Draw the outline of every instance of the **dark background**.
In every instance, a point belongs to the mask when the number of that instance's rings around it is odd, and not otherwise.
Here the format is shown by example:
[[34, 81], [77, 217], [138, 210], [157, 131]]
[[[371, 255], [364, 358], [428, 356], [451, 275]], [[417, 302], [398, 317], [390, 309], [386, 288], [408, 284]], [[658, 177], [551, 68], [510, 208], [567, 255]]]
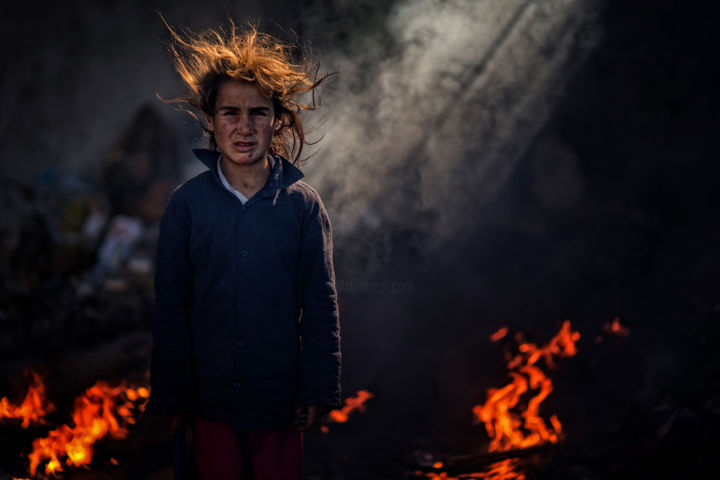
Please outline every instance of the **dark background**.
[[[449, 2], [446, 10], [431, 2], [311, 0], [295, 2], [108, 2], [4, 3], [0, 11], [0, 174], [2, 178], [2, 295], [0, 299], [2, 395], [19, 397], [27, 383], [20, 373], [28, 366], [47, 374], [49, 395], [59, 408], [52, 421], [65, 423], [73, 397], [98, 379], [142, 383], [148, 366], [152, 302], [151, 269], [99, 266], [106, 230], [82, 243], [70, 235], [96, 204], [107, 221], [119, 213], [138, 218], [144, 234], [122, 259], [152, 260], [156, 220], [173, 185], [201, 170], [188, 151], [205, 140], [193, 119], [156, 99], [182, 93], [163, 43], [168, 37], [157, 10], [172, 24], [196, 30], [221, 25], [229, 14], [238, 22], [255, 17], [263, 29], [286, 37], [292, 29], [325, 68], [339, 72], [321, 93], [328, 108], [311, 124], [320, 141], [305, 172], [327, 203], [336, 232], [336, 265], [343, 331], [344, 393], [366, 388], [375, 393], [366, 410], [326, 434], [306, 434], [308, 474], [314, 478], [397, 478], [417, 468], [414, 451], [445, 455], [484, 451], [488, 441], [483, 427], [472, 424], [471, 407], [485, 400], [485, 390], [506, 383], [502, 345], [489, 343], [488, 336], [504, 324], [541, 344], [555, 334], [566, 317], [581, 334], [577, 355], [550, 373], [556, 389], [540, 411], [559, 415], [566, 435], [562, 445], [523, 461], [530, 478], [719, 478], [712, 461], [720, 418], [717, 347], [720, 313], [720, 235], [718, 182], [720, 7], [708, 1], [587, 2], [557, 30], [572, 33], [569, 41], [519, 24], [507, 41], [541, 45], [526, 58], [498, 48], [493, 57], [460, 48], [453, 69], [431, 61], [428, 66], [456, 74], [432, 77], [423, 91], [408, 77], [402, 86], [404, 60], [431, 30], [405, 41], [398, 11], [439, 24], [457, 12], [475, 11], [472, 2]], [[169, 452], [161, 424], [143, 418], [127, 440], [99, 445], [93, 469], [108, 478], [168, 478]], [[0, 475], [22, 475], [26, 460], [19, 455], [43, 429], [18, 434], [18, 425], [3, 425]], [[551, 72], [552, 82], [534, 83], [538, 75], [474, 87], [474, 80], [505, 71], [505, 58], [539, 63], [534, 72]], [[618, 315], [630, 336], [595, 341], [604, 324]], [[538, 23], [561, 17], [560, 1]], [[337, 125], [358, 134], [354, 137], [337, 134]], [[118, 468], [106, 463], [111, 455], [121, 461]], [[440, 31], [455, 39], [451, 23]]]

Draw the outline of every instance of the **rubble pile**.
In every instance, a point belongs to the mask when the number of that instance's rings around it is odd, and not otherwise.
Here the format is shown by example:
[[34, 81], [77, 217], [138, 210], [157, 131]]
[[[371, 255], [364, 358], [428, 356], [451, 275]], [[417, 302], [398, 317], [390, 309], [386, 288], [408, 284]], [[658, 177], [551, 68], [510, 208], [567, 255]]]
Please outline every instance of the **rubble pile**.
[[89, 180], [76, 173], [47, 167], [30, 185], [7, 178], [0, 178], [0, 320], [5, 333], [0, 340], [0, 361], [29, 359], [38, 360], [94, 345], [99, 341], [129, 332], [149, 329], [152, 312], [152, 275], [157, 236], [157, 225], [172, 188], [178, 183], [177, 142], [171, 129], [151, 107], [143, 107], [102, 164], [102, 181]]

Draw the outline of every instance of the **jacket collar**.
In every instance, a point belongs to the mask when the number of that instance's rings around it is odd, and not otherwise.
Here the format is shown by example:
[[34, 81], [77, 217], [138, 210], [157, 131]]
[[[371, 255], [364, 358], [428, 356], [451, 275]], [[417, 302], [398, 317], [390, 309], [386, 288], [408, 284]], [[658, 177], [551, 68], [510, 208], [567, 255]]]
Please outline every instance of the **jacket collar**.
[[[265, 185], [258, 194], [262, 197], [269, 197], [274, 196], [278, 188], [286, 188], [304, 177], [302, 171], [290, 163], [287, 159], [277, 154], [272, 154], [275, 160], [273, 168], [267, 180]], [[220, 181], [217, 169], [217, 160], [221, 152], [207, 149], [193, 149], [193, 152], [198, 159], [209, 168], [215, 178], [219, 183]]]

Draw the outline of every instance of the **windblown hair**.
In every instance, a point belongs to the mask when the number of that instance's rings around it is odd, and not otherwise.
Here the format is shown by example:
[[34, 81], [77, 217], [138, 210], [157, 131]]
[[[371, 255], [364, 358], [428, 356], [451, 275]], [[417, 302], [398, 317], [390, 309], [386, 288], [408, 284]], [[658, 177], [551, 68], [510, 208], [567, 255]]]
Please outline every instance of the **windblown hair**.
[[[252, 23], [241, 29], [231, 22], [228, 29], [209, 30], [196, 34], [186, 31], [179, 33], [163, 20], [172, 35], [168, 46], [177, 71], [187, 86], [186, 95], [167, 101], [187, 104], [198, 111], [213, 116], [218, 93], [223, 82], [230, 80], [242, 80], [256, 84], [261, 94], [272, 100], [278, 125], [270, 146], [270, 153], [280, 154], [298, 164], [304, 145], [307, 141], [299, 112], [317, 109], [315, 89], [328, 75], [318, 77], [319, 64], [313, 65], [304, 55], [296, 64], [293, 58], [293, 48], [270, 35], [259, 32]], [[210, 148], [217, 149], [213, 133], [206, 128], [198, 116], [185, 109], [199, 121], [204, 130], [210, 134]], [[301, 103], [298, 97], [311, 92], [311, 103]]]

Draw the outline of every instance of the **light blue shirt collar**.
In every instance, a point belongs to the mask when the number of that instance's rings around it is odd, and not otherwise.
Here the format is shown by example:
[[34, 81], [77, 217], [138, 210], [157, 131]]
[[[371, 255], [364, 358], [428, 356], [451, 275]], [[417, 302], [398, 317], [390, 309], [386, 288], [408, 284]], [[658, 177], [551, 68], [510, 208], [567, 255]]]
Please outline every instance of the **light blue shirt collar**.
[[236, 189], [231, 185], [229, 183], [224, 175], [221, 167], [221, 163], [222, 155], [218, 155], [217, 166], [218, 175], [220, 179], [222, 184], [226, 189], [232, 193], [244, 204], [248, 200], [241, 192]]
[[[217, 168], [218, 174], [222, 184], [226, 189], [232, 193], [244, 204], [248, 199], [238, 190], [231, 185], [227, 180], [222, 171], [221, 164], [222, 155], [218, 155]], [[274, 165], [274, 160], [272, 156], [268, 156], [270, 163], [271, 169]]]

